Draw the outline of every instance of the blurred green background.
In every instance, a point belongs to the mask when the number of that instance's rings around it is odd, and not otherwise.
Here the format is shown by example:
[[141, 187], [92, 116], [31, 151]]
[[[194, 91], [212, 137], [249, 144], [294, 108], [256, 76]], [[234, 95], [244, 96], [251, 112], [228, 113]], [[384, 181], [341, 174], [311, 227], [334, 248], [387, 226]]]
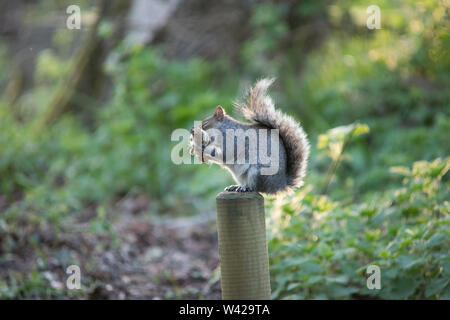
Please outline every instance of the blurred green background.
[[[233, 115], [231, 104], [258, 78], [274, 76], [277, 80], [271, 91], [277, 107], [301, 122], [313, 146], [305, 186], [291, 195], [266, 199], [273, 299], [450, 299], [449, 212], [450, 53], [449, 1], [310, 1], [204, 1], [80, 1], [20, 0], [0, 4], [0, 298], [220, 298], [219, 273], [214, 219], [215, 195], [232, 182], [230, 174], [212, 165], [173, 165], [170, 155], [177, 141], [171, 141], [171, 133], [178, 128], [189, 128], [220, 104]], [[82, 290], [66, 289], [66, 268], [73, 263], [82, 269]], [[367, 290], [365, 271], [368, 265], [380, 265], [382, 290]], [[81, 8], [81, 29], [68, 29], [66, 8], [73, 3]], [[366, 8], [374, 4], [380, 7], [381, 29], [368, 30]]]

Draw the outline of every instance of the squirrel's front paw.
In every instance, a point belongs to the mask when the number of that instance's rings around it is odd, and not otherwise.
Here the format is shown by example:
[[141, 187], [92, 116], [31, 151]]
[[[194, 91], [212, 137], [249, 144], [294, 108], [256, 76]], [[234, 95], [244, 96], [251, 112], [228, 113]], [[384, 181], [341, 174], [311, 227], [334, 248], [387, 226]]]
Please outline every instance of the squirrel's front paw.
[[203, 130], [199, 127], [192, 127], [191, 129], [190, 146], [190, 154], [196, 156], [201, 162], [205, 162], [204, 156], [208, 154], [204, 154], [207, 147], [211, 141], [211, 139], [207, 132]]
[[232, 192], [250, 192], [255, 191], [251, 188], [246, 186], [232, 185], [225, 188], [225, 191]]
[[236, 191], [236, 189], [240, 186], [236, 185], [232, 185], [227, 187], [223, 190], [230, 192], [232, 192]]

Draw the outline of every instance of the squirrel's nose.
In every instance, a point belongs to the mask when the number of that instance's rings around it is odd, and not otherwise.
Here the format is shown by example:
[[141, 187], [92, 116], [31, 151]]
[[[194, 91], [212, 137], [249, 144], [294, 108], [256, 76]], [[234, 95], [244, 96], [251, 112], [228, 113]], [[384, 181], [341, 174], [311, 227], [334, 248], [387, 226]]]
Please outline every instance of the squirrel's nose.
[[194, 134], [194, 128], [193, 126], [190, 130], [190, 133], [193, 134]]

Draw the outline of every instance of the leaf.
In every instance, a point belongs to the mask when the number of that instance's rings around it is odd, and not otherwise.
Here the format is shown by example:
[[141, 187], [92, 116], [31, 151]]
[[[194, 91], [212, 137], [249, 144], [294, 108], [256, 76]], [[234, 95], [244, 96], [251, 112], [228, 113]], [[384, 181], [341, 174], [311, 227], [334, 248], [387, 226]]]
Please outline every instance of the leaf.
[[368, 125], [364, 124], [358, 124], [360, 123], [356, 124], [354, 129], [353, 130], [353, 136], [356, 137], [364, 134], [369, 132], [370, 131]]
[[348, 298], [354, 293], [359, 292], [359, 289], [355, 287], [350, 287], [337, 284], [330, 284], [328, 287], [328, 295], [332, 298]]
[[[418, 287], [419, 287], [420, 283], [417, 279], [410, 277], [402, 277], [394, 279], [391, 283], [389, 287], [390, 291], [386, 295], [388, 299], [407, 299], [412, 297]], [[383, 276], [382, 278], [382, 284], [383, 282]]]
[[426, 246], [427, 248], [431, 248], [439, 246], [443, 243], [445, 239], [444, 235], [437, 233], [438, 234], [434, 234], [427, 242]]
[[339, 275], [331, 277], [326, 277], [327, 284], [328, 283], [330, 283], [347, 284], [349, 280], [349, 277], [346, 275]]
[[387, 250], [382, 250], [379, 255], [381, 258], [386, 259], [390, 256], [390, 252]]
[[306, 262], [311, 260], [311, 258], [307, 257], [296, 257], [292, 258], [288, 258], [283, 261], [286, 267], [297, 266], [299, 266]]
[[295, 294], [291, 294], [283, 297], [283, 299], [288, 300], [303, 300], [305, 299], [305, 295], [302, 293], [297, 293]]
[[349, 256], [353, 255], [356, 251], [356, 249], [352, 247], [348, 248], [345, 248], [337, 250], [336, 249], [334, 256], [330, 259], [333, 261], [337, 261], [343, 259], [348, 259]]
[[319, 254], [327, 259], [333, 257], [334, 253], [332, 249], [326, 244], [324, 244], [319, 246]]
[[330, 152], [330, 156], [332, 159], [336, 161], [339, 156], [342, 152], [343, 147], [344, 143], [341, 141], [337, 141], [339, 142], [330, 142], [329, 144]]
[[399, 174], [405, 176], [410, 176], [411, 174], [409, 168], [401, 166], [393, 166], [395, 167], [391, 167], [389, 171], [392, 173]]
[[401, 255], [396, 258], [397, 262], [398, 262], [401, 269], [408, 270], [419, 265], [422, 265], [424, 262], [425, 261], [423, 257], [418, 258], [418, 257], [412, 255], [406, 254], [405, 255]]
[[430, 285], [427, 286], [425, 293], [425, 295], [427, 298], [441, 292], [448, 284], [449, 283], [449, 279], [442, 278], [434, 280]]
[[306, 284], [311, 285], [316, 284], [321, 282], [324, 278], [323, 276], [318, 275], [316, 276], [311, 276], [306, 282]]
[[300, 267], [299, 267], [303, 272], [312, 274], [316, 274], [322, 272], [323, 268], [321, 265], [314, 262], [309, 261], [300, 265]]
[[297, 282], [295, 283], [291, 283], [287, 286], [287, 290], [290, 291], [294, 289], [299, 288], [302, 284]]
[[328, 144], [330, 139], [329, 139], [328, 135], [324, 134], [320, 134], [318, 138], [318, 143], [317, 147], [318, 149], [322, 149], [326, 148]]
[[291, 267], [296, 266], [299, 270], [301, 272], [307, 274], [316, 274], [322, 272], [323, 268], [319, 263], [319, 260], [310, 258], [308, 257], [297, 257], [295, 258], [289, 258], [284, 260], [283, 262], [285, 267]]

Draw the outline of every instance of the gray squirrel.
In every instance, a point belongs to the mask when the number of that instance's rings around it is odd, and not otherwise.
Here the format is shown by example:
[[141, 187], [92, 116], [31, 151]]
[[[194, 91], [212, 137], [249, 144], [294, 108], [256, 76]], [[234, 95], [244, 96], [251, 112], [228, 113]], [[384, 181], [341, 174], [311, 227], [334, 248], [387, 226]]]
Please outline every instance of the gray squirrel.
[[191, 153], [204, 163], [216, 163], [229, 171], [238, 185], [233, 185], [225, 188], [226, 191], [245, 192], [250, 192], [254, 191], [269, 194], [274, 194], [291, 190], [302, 185], [306, 170], [310, 147], [305, 133], [301, 126], [292, 118], [275, 109], [272, 99], [265, 93], [275, 79], [261, 79], [246, 93], [245, 103], [234, 103], [234, 105], [250, 123], [241, 122], [226, 114], [225, 110], [219, 105], [213, 115], [203, 120], [200, 125], [191, 128]]

